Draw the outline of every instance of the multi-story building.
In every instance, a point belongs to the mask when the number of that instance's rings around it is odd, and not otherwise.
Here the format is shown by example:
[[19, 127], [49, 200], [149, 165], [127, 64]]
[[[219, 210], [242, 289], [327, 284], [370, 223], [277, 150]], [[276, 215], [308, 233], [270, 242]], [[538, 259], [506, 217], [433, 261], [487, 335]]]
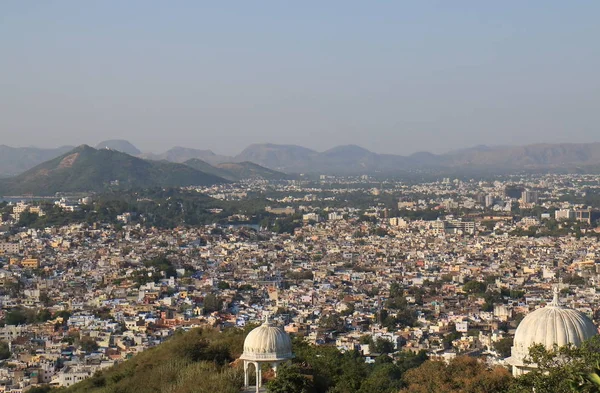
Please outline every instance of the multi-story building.
[[525, 190], [524, 190], [521, 195], [521, 201], [526, 204], [538, 204], [539, 194], [537, 191]]
[[15, 254], [19, 253], [20, 249], [20, 245], [17, 243], [0, 242], [0, 252], [2, 253]]
[[575, 219], [575, 213], [573, 210], [569, 209], [560, 209], [555, 211], [555, 219], [558, 220], [571, 220]]

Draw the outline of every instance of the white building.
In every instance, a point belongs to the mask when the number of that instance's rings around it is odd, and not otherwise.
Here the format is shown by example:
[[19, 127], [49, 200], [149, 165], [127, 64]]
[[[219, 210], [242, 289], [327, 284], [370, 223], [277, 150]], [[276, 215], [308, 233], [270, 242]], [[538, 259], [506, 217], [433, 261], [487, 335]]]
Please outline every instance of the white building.
[[560, 304], [558, 288], [554, 287], [554, 299], [545, 307], [536, 310], [526, 316], [519, 325], [516, 331], [510, 356], [507, 361], [513, 368], [513, 373], [515, 377], [526, 373], [535, 368], [535, 364], [528, 363], [526, 360], [529, 355], [529, 348], [535, 344], [540, 344], [549, 350], [553, 350], [555, 345], [561, 347], [571, 344], [578, 347], [584, 342], [597, 334], [597, 328], [585, 314]]

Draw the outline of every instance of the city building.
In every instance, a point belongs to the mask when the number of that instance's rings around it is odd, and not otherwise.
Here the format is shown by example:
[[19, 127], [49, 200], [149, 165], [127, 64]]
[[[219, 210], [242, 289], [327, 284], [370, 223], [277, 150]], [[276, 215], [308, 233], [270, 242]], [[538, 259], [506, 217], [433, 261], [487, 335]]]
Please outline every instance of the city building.
[[524, 190], [521, 195], [521, 199], [522, 203], [527, 204], [537, 204], [539, 200], [539, 194], [537, 191], [525, 190]]

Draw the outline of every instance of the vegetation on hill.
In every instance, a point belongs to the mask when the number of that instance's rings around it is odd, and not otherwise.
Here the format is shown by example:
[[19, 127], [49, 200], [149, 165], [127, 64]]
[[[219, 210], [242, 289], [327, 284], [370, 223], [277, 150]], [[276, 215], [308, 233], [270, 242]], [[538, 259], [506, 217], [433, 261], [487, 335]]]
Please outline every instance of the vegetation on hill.
[[[249, 221], [244, 223], [258, 224], [263, 221], [276, 223], [276, 217], [264, 210], [268, 202], [260, 198], [246, 201], [228, 201], [218, 200], [197, 192], [171, 189], [154, 188], [142, 191], [119, 191], [103, 193], [94, 197], [94, 201], [90, 204], [81, 206], [80, 210], [73, 212], [64, 211], [58, 206], [48, 203], [40, 203], [45, 215], [40, 218], [37, 214], [25, 212], [21, 216], [17, 227], [44, 228], [54, 226], [60, 226], [75, 223], [85, 223], [92, 224], [96, 223], [119, 224], [117, 216], [127, 212], [132, 213], [131, 223], [162, 228], [173, 228], [179, 226], [192, 226], [219, 223], [226, 225], [237, 223], [227, 220], [233, 214], [243, 214], [248, 216]], [[12, 207], [0, 206], [0, 216], [8, 216]]]
[[154, 187], [176, 187], [194, 185], [210, 185], [227, 181], [222, 178], [201, 172], [185, 165], [166, 162], [147, 161], [113, 150], [97, 150], [85, 145], [77, 148], [61, 156], [41, 164], [18, 176], [0, 181], [0, 195], [21, 195], [25, 194], [44, 195], [52, 195], [58, 192], [71, 192], [102, 191], [110, 188], [117, 189], [124, 189]]
[[247, 161], [238, 163], [234, 162], [221, 163], [214, 165], [214, 166], [202, 160], [195, 158], [183, 162], [185, 164], [197, 170], [233, 181], [245, 179], [256, 179], [279, 180], [288, 178], [288, 175]]
[[289, 176], [284, 173], [273, 170], [248, 161], [236, 163], [232, 162], [218, 164], [217, 167], [230, 173], [238, 179], [255, 179], [278, 180], [287, 179]]
[[185, 161], [184, 164], [190, 167], [208, 174], [210, 174], [224, 178], [228, 180], [233, 181], [239, 180], [239, 178], [232, 173], [228, 171], [212, 165], [200, 159], [196, 158], [192, 158], [192, 159]]
[[[448, 362], [427, 359], [425, 352], [414, 353], [407, 351], [378, 356], [371, 365], [356, 351], [341, 352], [333, 346], [313, 346], [300, 339], [293, 339], [293, 350], [296, 356], [292, 363], [281, 367], [276, 379], [265, 368], [262, 373], [268, 393], [415, 393], [438, 392], [461, 393], [522, 393], [534, 391], [540, 393], [598, 392], [600, 377], [600, 338], [595, 337], [579, 348], [565, 348], [549, 351], [540, 346], [531, 348], [531, 360], [540, 367], [518, 378], [513, 378], [509, 370], [500, 366], [491, 367], [481, 360], [465, 356], [459, 356]], [[228, 328], [221, 332], [211, 328], [199, 328], [186, 332], [178, 331], [167, 342], [138, 354], [130, 360], [96, 374], [91, 378], [69, 388], [59, 390], [63, 393], [163, 393], [228, 393], [239, 392], [243, 384], [243, 365], [237, 360], [242, 352], [244, 337], [252, 327], [244, 329]]]
[[194, 329], [185, 333], [181, 331], [177, 332], [174, 337], [161, 345], [147, 350], [135, 356], [130, 360], [95, 375], [91, 378], [63, 391], [66, 393], [160, 393], [164, 392], [177, 393], [238, 393], [243, 385], [243, 368], [229, 364], [241, 355], [245, 332], [240, 329], [227, 329], [222, 332], [207, 328], [205, 329]]

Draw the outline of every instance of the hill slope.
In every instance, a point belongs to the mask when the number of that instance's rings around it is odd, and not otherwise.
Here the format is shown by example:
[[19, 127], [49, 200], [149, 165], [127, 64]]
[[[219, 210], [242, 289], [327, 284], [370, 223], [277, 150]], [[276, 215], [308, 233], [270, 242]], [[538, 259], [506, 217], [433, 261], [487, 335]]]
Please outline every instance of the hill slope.
[[251, 162], [245, 161], [247, 162], [233, 163], [233, 162], [217, 164], [216, 167], [229, 173], [234, 175], [238, 179], [255, 179], [278, 180], [286, 179], [290, 177], [284, 173], [267, 168]]
[[101, 191], [112, 185], [119, 188], [154, 187], [175, 187], [193, 185], [209, 185], [226, 181], [225, 179], [198, 171], [185, 165], [166, 162], [149, 161], [138, 158], [113, 150], [99, 150], [83, 145], [61, 156], [39, 165], [22, 174], [12, 178], [0, 180], [0, 194], [7, 195], [18, 195], [30, 193], [36, 195], [50, 195], [61, 192]]
[[222, 169], [216, 166], [213, 166], [206, 162], [196, 158], [188, 160], [183, 163], [184, 164], [205, 173], [210, 174], [221, 177], [228, 180], [233, 181], [239, 180], [239, 178], [232, 173], [224, 169]]
[[229, 329], [221, 333], [208, 329], [195, 329], [185, 333], [180, 333], [159, 346], [147, 350], [133, 357], [132, 359], [104, 371], [65, 390], [64, 393], [97, 393], [112, 392], [135, 393], [169, 392], [174, 393], [238, 393], [243, 385], [243, 370], [238, 367], [233, 367], [228, 364], [240, 356], [243, 344], [244, 332], [238, 329]]
[[37, 165], [44, 162], [61, 155], [73, 149], [73, 146], [67, 146], [51, 149], [45, 149], [29, 147], [15, 148], [4, 145], [0, 145], [0, 177], [13, 176], [32, 168]]
[[280, 180], [289, 178], [289, 176], [284, 173], [280, 172], [249, 162], [244, 162], [238, 163], [230, 162], [217, 164], [213, 166], [206, 162], [199, 159], [191, 159], [184, 162], [184, 164], [205, 173], [221, 177], [228, 180], [235, 181], [245, 179], [255, 179]]

